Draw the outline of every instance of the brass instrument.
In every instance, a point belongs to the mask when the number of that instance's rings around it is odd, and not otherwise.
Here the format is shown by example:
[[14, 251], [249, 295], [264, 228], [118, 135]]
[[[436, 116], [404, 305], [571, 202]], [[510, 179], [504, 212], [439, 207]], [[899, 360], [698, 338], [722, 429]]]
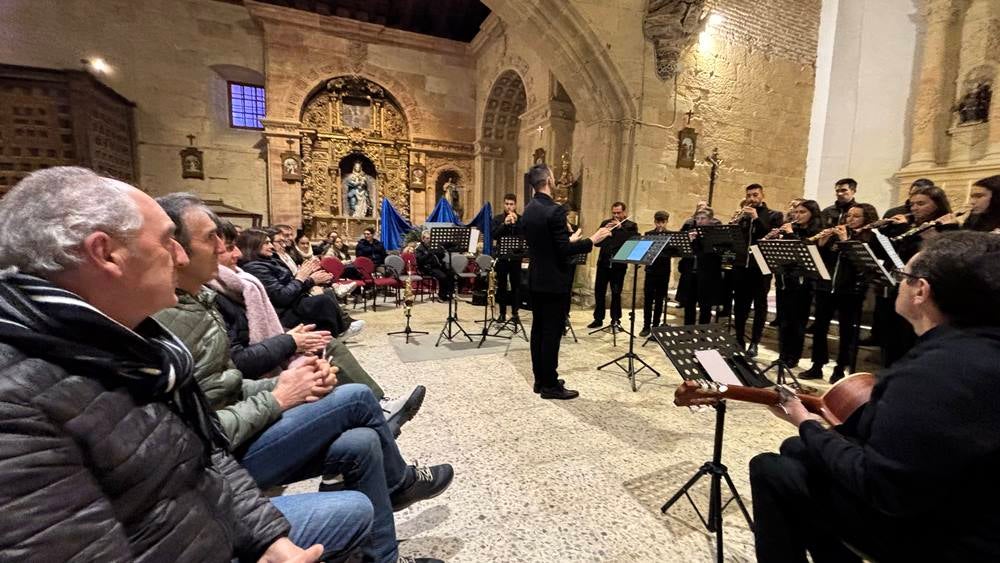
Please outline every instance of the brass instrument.
[[[910, 229], [899, 235], [891, 238], [890, 241], [897, 242], [904, 240], [922, 233], [933, 228], [935, 228], [943, 224], [939, 219], [927, 221]], [[957, 218], [969, 213], [970, 208], [953, 213], [954, 217]]]
[[745, 212], [744, 209], [748, 205], [748, 201], [745, 199], [740, 202], [739, 208], [734, 214], [728, 223], [731, 224], [737, 223], [741, 219]]

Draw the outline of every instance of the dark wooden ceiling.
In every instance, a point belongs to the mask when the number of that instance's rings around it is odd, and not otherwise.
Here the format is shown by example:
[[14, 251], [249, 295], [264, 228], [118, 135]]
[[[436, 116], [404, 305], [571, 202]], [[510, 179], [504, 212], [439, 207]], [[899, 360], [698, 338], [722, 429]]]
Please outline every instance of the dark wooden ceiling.
[[491, 11], [478, 0], [260, 0], [266, 3], [327, 15], [332, 15], [438, 37], [466, 42], [470, 42], [478, 32], [481, 25]]

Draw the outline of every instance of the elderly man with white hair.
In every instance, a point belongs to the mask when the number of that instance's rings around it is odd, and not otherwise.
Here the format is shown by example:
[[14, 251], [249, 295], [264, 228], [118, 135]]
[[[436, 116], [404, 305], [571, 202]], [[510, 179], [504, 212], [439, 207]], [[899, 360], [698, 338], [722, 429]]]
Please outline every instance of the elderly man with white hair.
[[351, 492], [302, 494], [267, 500], [252, 479], [227, 452], [228, 442], [192, 374], [193, 360], [181, 342], [149, 316], [174, 304], [175, 266], [189, 259], [174, 237], [174, 224], [153, 199], [135, 188], [81, 168], [60, 167], [32, 173], [0, 200], [0, 449], [0, 560], [67, 561], [218, 561], [245, 560], [301, 562], [342, 559], [368, 540], [373, 508], [363, 494]]

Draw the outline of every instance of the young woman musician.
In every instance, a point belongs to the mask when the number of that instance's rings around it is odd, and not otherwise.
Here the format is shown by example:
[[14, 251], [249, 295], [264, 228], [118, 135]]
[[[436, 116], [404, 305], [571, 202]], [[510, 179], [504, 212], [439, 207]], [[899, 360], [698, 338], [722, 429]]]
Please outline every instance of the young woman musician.
[[979, 180], [973, 184], [969, 195], [970, 215], [963, 225], [962, 229], [986, 232], [1000, 232], [1000, 174]]
[[811, 368], [798, 376], [803, 379], [818, 379], [822, 377], [822, 369], [829, 359], [827, 338], [831, 321], [836, 311], [839, 321], [839, 347], [836, 366], [829, 382], [834, 383], [844, 377], [846, 373], [853, 370], [857, 353], [857, 338], [862, 307], [868, 286], [850, 260], [837, 251], [837, 242], [856, 239], [865, 242], [872, 237], [870, 229], [861, 229], [879, 219], [875, 208], [869, 204], [855, 203], [846, 212], [844, 224], [822, 231], [817, 241], [833, 279], [828, 283], [816, 288], [814, 334], [811, 358], [813, 363]]
[[[800, 359], [803, 351], [805, 334], [812, 302], [813, 284], [810, 280], [805, 279], [794, 273], [782, 273], [778, 277], [778, 292], [783, 295], [784, 308], [779, 329], [779, 358], [788, 367], [795, 367]], [[818, 203], [813, 200], [804, 200], [795, 207], [792, 213], [793, 221], [785, 224], [768, 235], [771, 238], [781, 238], [806, 240], [822, 231], [822, 222]]]
[[[784, 312], [784, 292], [779, 292], [776, 287], [775, 318], [769, 324], [769, 326], [776, 327], [780, 327]], [[784, 219], [783, 223], [789, 223], [794, 221], [793, 216], [795, 208], [806, 200], [803, 198], [794, 198], [788, 202], [787, 210], [784, 214]]]
[[[912, 221], [906, 215], [898, 215], [891, 217], [893, 224], [879, 229], [881, 233], [893, 239], [893, 247], [904, 264], [919, 251], [924, 241], [937, 235], [937, 230], [933, 229], [917, 232], [915, 228], [943, 217], [951, 213], [951, 208], [947, 195], [941, 188], [931, 185], [912, 189], [908, 200]], [[888, 367], [904, 356], [915, 343], [916, 339], [913, 327], [894, 310], [897, 291], [886, 288], [877, 298], [876, 313], [879, 317], [878, 324], [885, 329], [880, 336], [883, 366]]]

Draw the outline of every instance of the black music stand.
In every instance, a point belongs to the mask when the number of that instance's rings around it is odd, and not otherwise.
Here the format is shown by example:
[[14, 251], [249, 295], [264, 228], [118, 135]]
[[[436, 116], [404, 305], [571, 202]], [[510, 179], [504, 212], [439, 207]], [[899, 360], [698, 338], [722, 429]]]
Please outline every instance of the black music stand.
[[452, 252], [467, 252], [471, 233], [471, 227], [434, 227], [430, 233], [430, 245], [432, 249], [444, 249], [447, 256], [446, 272], [454, 278], [454, 287], [448, 303], [448, 315], [435, 346], [439, 346], [442, 339], [452, 341], [458, 336], [463, 334], [471, 343], [473, 340], [460, 324], [457, 315], [457, 298], [459, 283], [458, 275], [452, 267]]
[[[642, 359], [639, 355], [634, 352], [635, 314], [637, 291], [637, 272], [640, 265], [647, 266], [657, 259], [667, 246], [668, 238], [662, 237], [641, 237], [631, 239], [625, 242], [612, 259], [612, 263], [633, 264], [632, 300], [630, 313], [629, 347], [629, 352], [597, 367], [600, 370], [613, 364], [625, 371], [628, 378], [633, 392], [637, 391], [636, 380], [637, 373], [644, 369], [650, 369], [658, 378], [661, 374]], [[642, 364], [642, 368], [636, 369], [635, 362]], [[627, 360], [627, 367], [621, 364], [621, 360]]]
[[[751, 251], [763, 275], [767, 275], [774, 272], [803, 279], [819, 279], [829, 281], [831, 278], [815, 244], [808, 244], [802, 240], [785, 240], [781, 239], [767, 240], [763, 239], [751, 247]], [[763, 373], [775, 369], [775, 383], [779, 385], [787, 384], [789, 376], [797, 389], [802, 387], [788, 365], [780, 358], [768, 366]], [[779, 325], [779, 353], [782, 340], [781, 328]]]
[[[660, 235], [649, 235], [648, 238], [661, 237], [667, 239], [667, 244], [661, 255], [661, 260], [666, 254], [669, 258], [680, 257], [689, 257], [694, 255], [691, 239], [689, 235], [689, 231], [667, 231]], [[645, 347], [650, 342], [654, 340], [652, 332], [646, 338], [641, 347]], [[666, 324], [665, 320], [667, 308], [665, 301], [663, 313], [663, 324]]]
[[707, 253], [720, 255], [724, 264], [728, 263], [730, 268], [741, 255], [745, 258], [748, 246], [747, 234], [737, 223], [727, 225], [714, 225], [696, 226], [695, 228], [701, 238], [703, 251]]
[[[728, 472], [727, 466], [722, 463], [726, 402], [723, 398], [715, 405], [716, 417], [712, 459], [705, 462], [687, 482], [660, 508], [664, 515], [682, 496], [687, 498], [707, 530], [716, 534], [716, 560], [723, 563], [723, 512], [734, 499], [752, 531], [754, 526], [751, 516]], [[651, 332], [667, 357], [684, 380], [712, 380], [694, 353], [700, 350], [716, 350], [729, 362], [742, 361], [746, 365], [751, 365], [743, 356], [728, 328], [717, 324], [675, 326], [664, 326], [653, 328]], [[706, 519], [688, 492], [704, 475], [710, 477], [709, 511]], [[757, 378], [738, 369], [733, 373], [748, 386], [769, 386], [770, 382], [757, 372]], [[727, 502], [722, 503], [722, 483], [724, 479], [731, 495]]]
[[[520, 268], [522, 259], [527, 251], [527, 245], [524, 238], [517, 236], [505, 236], [497, 240], [497, 259], [509, 259], [512, 267]], [[523, 339], [528, 342], [527, 333], [519, 316], [512, 316], [496, 326], [493, 336], [505, 338], [512, 338], [520, 334]], [[514, 295], [519, 293], [519, 288], [512, 288], [509, 294], [514, 301]], [[501, 335], [502, 331], [510, 331], [510, 336]], [[492, 329], [495, 321], [490, 323]]]
[[[869, 244], [856, 240], [837, 241], [838, 259], [838, 267], [841, 259], [848, 259], [866, 283], [878, 288], [895, 288], [897, 284]], [[850, 352], [851, 364], [850, 368], [852, 373], [856, 371], [858, 343], [860, 339], [860, 322], [851, 328], [854, 332], [854, 348]]]

